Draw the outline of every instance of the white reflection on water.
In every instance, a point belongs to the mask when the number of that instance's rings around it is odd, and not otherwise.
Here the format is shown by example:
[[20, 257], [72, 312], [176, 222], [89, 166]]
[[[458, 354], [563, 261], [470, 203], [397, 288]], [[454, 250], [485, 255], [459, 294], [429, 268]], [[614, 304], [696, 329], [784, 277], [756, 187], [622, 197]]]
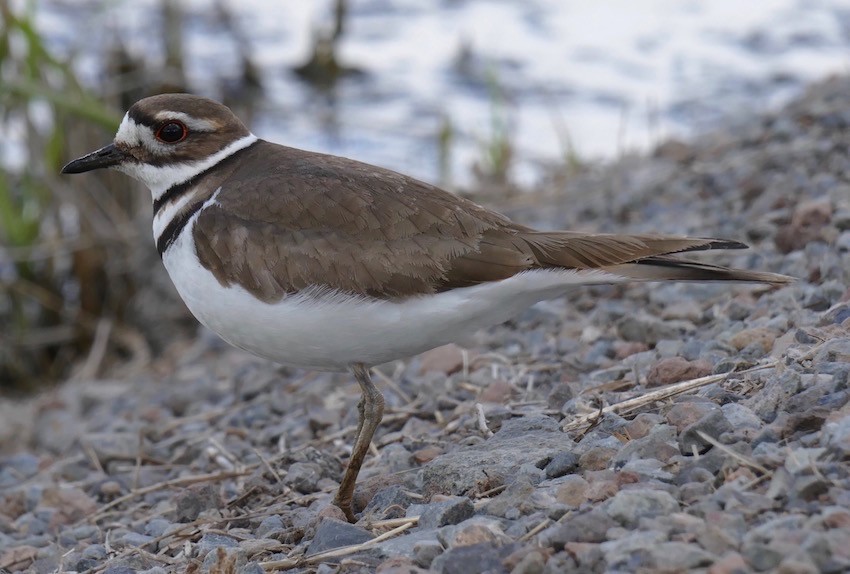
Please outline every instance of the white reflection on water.
[[[312, 29], [328, 21], [329, 1], [226, 0], [248, 38], [265, 75], [269, 101], [253, 126], [258, 134], [282, 143], [354, 157], [433, 180], [437, 178], [437, 133], [443, 116], [449, 116], [457, 132], [453, 157], [455, 179], [463, 182], [490, 133], [492, 110], [488, 77], [495, 77], [507, 95], [520, 163], [513, 176], [525, 184], [535, 180], [538, 162], [561, 158], [565, 133], [581, 158], [610, 158], [629, 150], [645, 150], [665, 137], [684, 135], [714, 125], [718, 120], [773, 106], [797, 92], [804, 83], [849, 68], [850, 10], [842, 0], [761, 0], [752, 3], [739, 0], [611, 0], [595, 2], [580, 0], [444, 0], [436, 3], [417, 0], [351, 0], [347, 29], [340, 46], [343, 61], [367, 71], [367, 80], [343, 82], [337, 89], [332, 107], [286, 72], [307, 58]], [[81, 50], [81, 69], [93, 76], [100, 46], [118, 28], [131, 51], [157, 61], [160, 46], [151, 41], [159, 0], [108, 2], [86, 12], [86, 35], [68, 24], [68, 3], [43, 3], [38, 22], [57, 44]], [[184, 1], [189, 16], [184, 38], [190, 81], [215, 96], [211, 72], [235, 67], [234, 47], [216, 31], [211, 0]], [[466, 74], [458, 73], [457, 62], [463, 46], [470, 50]]]

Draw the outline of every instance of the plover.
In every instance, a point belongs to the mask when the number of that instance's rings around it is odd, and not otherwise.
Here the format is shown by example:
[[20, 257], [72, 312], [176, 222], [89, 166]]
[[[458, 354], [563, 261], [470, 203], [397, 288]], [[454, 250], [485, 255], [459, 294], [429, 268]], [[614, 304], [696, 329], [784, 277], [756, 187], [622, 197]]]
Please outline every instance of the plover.
[[783, 284], [790, 279], [782, 275], [722, 267], [676, 258], [678, 254], [700, 250], [745, 248], [744, 244], [731, 240], [658, 235], [592, 234], [567, 231], [538, 231], [436, 187], [389, 170], [349, 159], [286, 147], [257, 138], [227, 107], [209, 99], [187, 94], [165, 94], [142, 99], [128, 110], [112, 143], [64, 166], [63, 174], [112, 167], [146, 184], [153, 200], [153, 234], [160, 256], [181, 297], [198, 320], [232, 345], [280, 363], [314, 369], [352, 372], [362, 390], [358, 427], [350, 459], [334, 501], [351, 521], [355, 481], [383, 412], [383, 396], [370, 379], [370, 367], [423, 352], [504, 321], [537, 302], [559, 296], [574, 286], [635, 281], [732, 281]]

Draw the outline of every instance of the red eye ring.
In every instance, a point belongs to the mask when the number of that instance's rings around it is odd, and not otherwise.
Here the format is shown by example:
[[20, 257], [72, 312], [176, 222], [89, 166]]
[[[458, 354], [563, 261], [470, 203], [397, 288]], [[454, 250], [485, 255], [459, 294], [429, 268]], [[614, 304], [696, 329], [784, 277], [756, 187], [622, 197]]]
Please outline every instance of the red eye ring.
[[185, 139], [188, 134], [188, 129], [182, 122], [175, 120], [168, 120], [159, 126], [155, 133], [155, 137], [160, 141], [164, 143], [171, 144], [177, 143]]

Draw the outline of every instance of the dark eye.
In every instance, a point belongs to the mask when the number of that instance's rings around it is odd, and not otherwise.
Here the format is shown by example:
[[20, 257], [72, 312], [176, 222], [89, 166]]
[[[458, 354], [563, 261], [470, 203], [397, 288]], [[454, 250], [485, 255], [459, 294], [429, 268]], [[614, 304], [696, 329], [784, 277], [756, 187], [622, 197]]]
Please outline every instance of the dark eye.
[[155, 135], [158, 140], [167, 143], [176, 143], [185, 139], [188, 133], [186, 126], [180, 122], [176, 121], [168, 121], [160, 126], [157, 130]]

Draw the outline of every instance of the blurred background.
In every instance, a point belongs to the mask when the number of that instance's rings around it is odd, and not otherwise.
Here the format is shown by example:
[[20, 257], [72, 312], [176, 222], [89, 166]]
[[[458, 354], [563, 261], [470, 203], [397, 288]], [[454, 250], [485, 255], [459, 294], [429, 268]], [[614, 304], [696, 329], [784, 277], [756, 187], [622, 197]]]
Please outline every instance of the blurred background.
[[229, 104], [260, 137], [293, 146], [347, 156], [402, 171], [495, 206], [534, 201], [560, 193], [564, 180], [630, 153], [650, 153], [662, 143], [685, 138], [777, 106], [828, 74], [846, 73], [850, 62], [850, 3], [839, 0], [759, 0], [662, 0], [589, 2], [556, 0], [442, 0], [434, 3], [409, 0], [170, 0], [0, 0], [0, 393], [22, 393], [60, 380], [132, 373], [198, 329], [172, 290], [151, 240], [149, 193], [124, 176], [112, 172], [67, 179], [58, 175], [63, 163], [109, 142], [125, 109], [140, 97], [167, 91], [191, 91]]

